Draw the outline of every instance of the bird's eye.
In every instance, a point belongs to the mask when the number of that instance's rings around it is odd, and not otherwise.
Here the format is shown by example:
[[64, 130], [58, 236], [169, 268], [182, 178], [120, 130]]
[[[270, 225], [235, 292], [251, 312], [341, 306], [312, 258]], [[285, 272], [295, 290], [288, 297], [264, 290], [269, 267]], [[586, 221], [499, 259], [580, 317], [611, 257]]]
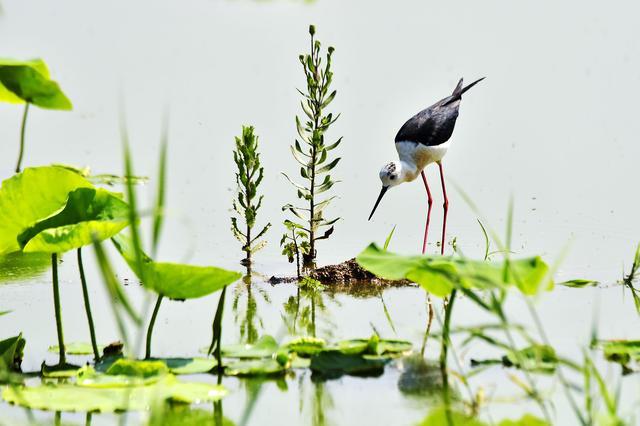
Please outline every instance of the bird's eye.
[[391, 175], [390, 178], [391, 180], [395, 180], [396, 176], [395, 175]]

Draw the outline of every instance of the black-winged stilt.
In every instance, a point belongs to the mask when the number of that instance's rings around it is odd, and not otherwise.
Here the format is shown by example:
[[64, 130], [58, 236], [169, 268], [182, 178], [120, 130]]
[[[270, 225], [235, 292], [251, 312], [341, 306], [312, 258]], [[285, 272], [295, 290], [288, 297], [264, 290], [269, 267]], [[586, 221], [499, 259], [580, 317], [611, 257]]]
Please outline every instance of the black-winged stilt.
[[445, 239], [448, 208], [448, 202], [442, 164], [442, 160], [450, 144], [449, 140], [453, 132], [458, 115], [461, 98], [464, 93], [476, 84], [484, 79], [484, 76], [463, 88], [463, 78], [458, 83], [451, 95], [442, 99], [431, 106], [419, 112], [404, 124], [395, 137], [395, 145], [399, 158], [399, 162], [392, 161], [381, 168], [379, 175], [382, 184], [382, 188], [369, 217], [370, 220], [385, 193], [390, 188], [405, 182], [414, 181], [420, 173], [426, 190], [428, 201], [427, 216], [422, 251], [425, 254], [432, 205], [433, 201], [424, 170], [427, 165], [434, 162], [438, 164], [444, 200], [443, 208], [444, 212], [442, 232], [441, 254], [444, 254]]

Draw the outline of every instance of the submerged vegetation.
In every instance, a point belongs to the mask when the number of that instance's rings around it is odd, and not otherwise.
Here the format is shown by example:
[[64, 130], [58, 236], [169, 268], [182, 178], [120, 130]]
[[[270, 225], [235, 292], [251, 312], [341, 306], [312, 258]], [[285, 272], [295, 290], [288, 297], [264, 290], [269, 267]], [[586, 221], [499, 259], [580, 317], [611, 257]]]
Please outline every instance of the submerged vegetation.
[[[29, 337], [15, 330], [0, 338], [0, 396], [6, 402], [26, 409], [31, 423], [34, 410], [56, 411], [54, 422], [61, 423], [61, 412], [84, 412], [89, 425], [94, 414], [119, 413], [121, 423], [128, 423], [127, 411], [146, 412], [135, 420], [148, 424], [191, 424], [234, 425], [223, 413], [223, 398], [231, 391], [224, 386], [228, 377], [247, 391], [246, 406], [237, 423], [246, 425], [264, 387], [274, 385], [283, 392], [296, 380], [302, 413], [305, 383], [311, 383], [311, 424], [330, 424], [331, 381], [347, 377], [373, 379], [394, 368], [399, 371], [398, 388], [402, 395], [416, 399], [421, 414], [413, 423], [428, 425], [549, 425], [555, 423], [557, 405], [548, 379], [562, 392], [577, 425], [631, 425], [638, 412], [621, 407], [619, 382], [640, 370], [640, 340], [599, 338], [595, 325], [577, 360], [565, 355], [549, 340], [533, 302], [554, 290], [555, 266], [536, 256], [520, 257], [512, 252], [512, 207], [508, 212], [506, 237], [504, 243], [485, 221], [479, 222], [485, 244], [479, 260], [466, 256], [457, 245], [454, 256], [402, 255], [388, 250], [395, 226], [381, 248], [373, 243], [340, 267], [315, 268], [318, 241], [330, 238], [338, 219], [326, 219], [325, 210], [335, 196], [324, 198], [335, 182], [330, 173], [341, 160], [332, 154], [342, 139], [326, 144], [324, 136], [338, 117], [325, 111], [337, 94], [332, 90], [332, 47], [324, 55], [312, 25], [310, 52], [300, 57], [307, 84], [301, 104], [306, 119], [295, 118], [299, 137], [290, 148], [305, 184], [293, 183], [304, 206], [286, 205], [282, 209], [296, 217], [284, 221], [286, 231], [279, 242], [283, 253], [296, 267], [295, 286], [276, 290], [293, 290], [281, 299], [279, 328], [263, 322], [262, 304], [270, 305], [273, 297], [262, 278], [254, 283], [253, 255], [266, 244], [271, 223], [255, 228], [263, 197], [258, 190], [265, 176], [253, 127], [245, 126], [235, 141], [236, 186], [231, 229], [244, 251], [244, 274], [210, 265], [195, 265], [157, 260], [164, 224], [172, 218], [166, 214], [168, 150], [167, 119], [162, 134], [153, 207], [141, 207], [136, 184], [145, 180], [135, 176], [126, 127], [123, 122], [124, 174], [91, 176], [87, 169], [58, 165], [27, 168], [4, 180], [0, 189], [0, 283], [18, 276], [29, 280], [51, 267], [51, 283], [57, 344], [26, 341]], [[201, 324], [189, 300], [214, 295], [218, 296], [211, 326], [211, 342], [196, 355], [170, 340], [171, 354], [163, 358], [152, 343], [163, 300], [181, 301], [185, 319]], [[72, 107], [41, 61], [19, 62], [0, 60], [0, 101], [25, 103], [21, 147], [29, 104], [66, 110]], [[432, 331], [430, 314], [420, 350], [405, 335], [407, 325], [392, 319], [393, 303], [383, 298], [380, 282], [410, 285], [442, 300], [442, 310], [433, 309], [440, 329]], [[90, 343], [65, 341], [60, 284], [69, 278], [60, 276], [58, 268], [64, 255], [75, 250]], [[358, 319], [371, 326], [359, 337], [344, 339], [335, 309], [344, 302], [326, 285], [355, 278], [358, 295], [371, 298], [383, 314], [388, 333], [368, 317]], [[120, 341], [100, 342], [95, 330], [96, 319], [89, 300], [93, 292], [82, 260], [87, 249], [93, 251]], [[518, 391], [509, 397], [535, 408], [535, 413], [518, 413], [516, 420], [493, 418], [487, 407], [506, 398], [502, 394], [488, 395], [478, 377], [497, 367]], [[38, 371], [23, 371], [24, 355], [46, 348], [58, 354], [57, 365], [42, 364]], [[631, 292], [636, 309], [640, 313], [640, 296], [636, 287], [640, 264], [640, 245], [631, 267], [617, 287]], [[575, 278], [562, 283], [566, 292], [598, 291], [597, 281]], [[225, 304], [230, 302], [240, 341], [230, 345], [225, 325]], [[133, 298], [121, 271], [139, 278], [142, 306]], [[599, 360], [609, 361], [620, 374], [618, 383], [604, 375]], [[485, 322], [461, 326], [457, 323], [463, 308]], [[188, 327], [181, 338], [203, 345], [209, 337], [198, 335]], [[226, 301], [227, 288], [235, 283], [231, 302]], [[124, 194], [103, 187], [122, 184]], [[8, 319], [15, 313], [2, 309], [0, 316]], [[515, 322], [512, 305], [520, 308]], [[522, 325], [528, 317], [534, 329]], [[369, 307], [355, 313], [365, 316]]]

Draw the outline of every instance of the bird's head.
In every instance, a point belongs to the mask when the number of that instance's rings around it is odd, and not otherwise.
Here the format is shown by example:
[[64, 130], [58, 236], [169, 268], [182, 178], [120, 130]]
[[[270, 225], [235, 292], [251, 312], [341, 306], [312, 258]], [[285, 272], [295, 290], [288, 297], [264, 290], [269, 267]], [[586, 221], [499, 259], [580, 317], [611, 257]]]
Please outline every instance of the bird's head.
[[380, 181], [381, 179], [382, 186], [381, 190], [374, 206], [369, 217], [369, 221], [370, 220], [384, 195], [389, 189], [403, 182], [402, 167], [400, 163], [394, 162], [390, 162], [382, 167], [379, 173]]

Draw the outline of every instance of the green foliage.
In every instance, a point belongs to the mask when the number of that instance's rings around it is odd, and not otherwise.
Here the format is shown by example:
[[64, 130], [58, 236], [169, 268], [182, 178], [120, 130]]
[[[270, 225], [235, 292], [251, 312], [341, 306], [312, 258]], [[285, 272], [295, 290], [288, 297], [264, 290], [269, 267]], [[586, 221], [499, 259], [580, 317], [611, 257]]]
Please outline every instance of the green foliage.
[[232, 376], [257, 376], [280, 375], [285, 373], [287, 368], [279, 363], [276, 359], [268, 358], [264, 359], [243, 360], [231, 363], [225, 367], [225, 374]]
[[156, 361], [160, 361], [166, 364], [171, 373], [178, 375], [185, 375], [205, 373], [212, 371], [217, 365], [216, 360], [209, 358], [199, 358], [160, 358], [159, 359], [153, 358], [149, 360]]
[[21, 250], [18, 237], [37, 222], [59, 212], [66, 205], [69, 198], [69, 193], [79, 188], [92, 188], [92, 184], [76, 173], [55, 166], [28, 168], [4, 181], [0, 189], [0, 254], [5, 254]]
[[5, 339], [0, 341], [0, 372], [7, 371], [20, 371], [20, 367], [23, 357], [24, 348], [26, 344], [25, 338], [22, 338], [22, 334]]
[[571, 288], [582, 288], [592, 286], [596, 286], [598, 283], [598, 281], [591, 280], [585, 279], [574, 279], [570, 280], [558, 283], [556, 284]]
[[616, 363], [621, 365], [624, 373], [630, 373], [634, 371], [629, 364], [640, 362], [640, 340], [603, 340], [595, 343], [595, 346], [601, 349], [606, 360]]
[[473, 289], [483, 289], [502, 288], [508, 286], [515, 286], [526, 295], [531, 295], [543, 290], [550, 290], [554, 283], [548, 279], [549, 268], [541, 258], [537, 257], [508, 261], [508, 275], [504, 276], [505, 262], [488, 262], [437, 256], [403, 256], [379, 249], [375, 244], [372, 244], [356, 257], [359, 265], [382, 278], [393, 280], [408, 279], [421, 285], [425, 290], [439, 297], [446, 297], [454, 288]]
[[278, 349], [278, 344], [272, 336], [264, 335], [253, 344], [244, 344], [228, 345], [222, 346], [222, 355], [226, 357], [235, 358], [259, 358], [268, 357], [276, 353]]
[[[442, 425], [455, 426], [488, 426], [488, 423], [480, 420], [475, 416], [470, 416], [462, 412], [454, 410], [448, 410], [444, 407], [440, 407], [432, 409], [428, 416], [420, 423], [420, 426], [438, 426]], [[490, 423], [499, 426], [549, 426], [549, 423], [530, 414], [525, 414], [519, 419], [515, 420], [505, 419], [497, 423]]]
[[219, 400], [227, 394], [226, 389], [220, 385], [213, 385], [206, 383], [196, 383], [180, 382], [172, 375], [168, 374], [162, 379], [153, 384], [145, 386], [124, 386], [120, 383], [115, 383], [111, 386], [99, 387], [79, 386], [74, 384], [51, 384], [36, 386], [19, 387], [15, 386], [7, 387], [2, 390], [2, 398], [7, 402], [28, 408], [53, 411], [61, 411], [100, 412], [107, 413], [119, 411], [144, 411], [157, 404], [167, 401], [184, 404], [211, 402]]
[[79, 188], [70, 192], [65, 206], [56, 213], [44, 219], [38, 221], [18, 235], [18, 241], [25, 252], [61, 253], [90, 244], [96, 239], [100, 241], [107, 239], [117, 234], [128, 225], [128, 206], [121, 198], [119, 194], [115, 194], [103, 189], [85, 188]]
[[21, 61], [9, 59], [0, 59], [0, 101], [12, 103], [30, 103], [46, 109], [71, 110], [72, 104], [55, 81], [51, 80], [48, 68], [45, 62], [40, 59]]
[[221, 268], [188, 265], [154, 261], [143, 252], [141, 252], [142, 261], [138, 263], [132, 239], [119, 235], [113, 238], [113, 242], [134, 273], [142, 280], [145, 288], [172, 299], [189, 299], [202, 297], [217, 291], [234, 282], [241, 277], [240, 273], [226, 270]]
[[237, 167], [236, 178], [238, 189], [236, 198], [233, 203], [233, 209], [244, 221], [244, 232], [240, 228], [237, 217], [231, 217], [232, 230], [237, 239], [243, 244], [242, 250], [246, 252], [246, 261], [250, 263], [251, 255], [265, 246], [267, 241], [259, 241], [271, 226], [270, 222], [265, 226], [254, 237], [252, 232], [256, 221], [257, 213], [262, 204], [263, 195], [258, 196], [258, 188], [263, 179], [263, 169], [260, 162], [260, 155], [258, 151], [258, 136], [254, 134], [254, 126], [242, 126], [242, 137], [235, 137], [236, 147], [233, 153], [234, 161]]
[[145, 360], [143, 361], [121, 358], [114, 362], [106, 371], [106, 375], [121, 375], [135, 377], [148, 378], [152, 376], [164, 375], [168, 373], [169, 369], [165, 363], [161, 361], [149, 361]]
[[[308, 245], [308, 251], [302, 253], [306, 264], [313, 263], [316, 256], [316, 242], [327, 238], [333, 233], [334, 225], [339, 219], [326, 219], [324, 213], [325, 209], [335, 197], [330, 197], [320, 201], [317, 196], [330, 190], [335, 183], [329, 173], [339, 162], [341, 158], [331, 158], [329, 153], [340, 145], [342, 138], [330, 144], [325, 144], [325, 133], [338, 117], [324, 111], [336, 97], [336, 90], [330, 92], [333, 75], [331, 68], [332, 63], [333, 47], [328, 48], [324, 65], [321, 50], [321, 43], [314, 39], [315, 29], [312, 25], [309, 30], [311, 37], [310, 53], [299, 57], [306, 79], [306, 92], [298, 91], [302, 95], [301, 106], [306, 118], [301, 119], [296, 115], [296, 126], [299, 137], [291, 147], [292, 156], [300, 166], [300, 177], [306, 182], [302, 184], [294, 182], [288, 175], [284, 175], [296, 189], [298, 198], [308, 204], [308, 208], [288, 204], [283, 207], [283, 211], [290, 211], [300, 222], [296, 227], [304, 236], [298, 245], [300, 247], [303, 241]], [[286, 254], [291, 262], [290, 248]], [[289, 238], [283, 236], [283, 243]]]
[[[65, 343], [65, 349], [67, 354], [76, 355], [89, 355], [93, 354], [93, 349], [91, 343], [79, 342], [74, 342], [70, 343]], [[59, 352], [59, 348], [56, 344], [56, 346], [50, 346], [48, 349], [49, 352], [55, 353]], [[101, 352], [104, 348], [104, 345], [99, 345], [98, 348]]]
[[300, 258], [310, 253], [310, 245], [305, 231], [302, 226], [287, 219], [283, 222], [288, 231], [282, 236], [280, 243], [282, 250], [282, 254], [285, 255], [290, 263], [296, 262], [297, 268], [297, 276], [301, 277]]

